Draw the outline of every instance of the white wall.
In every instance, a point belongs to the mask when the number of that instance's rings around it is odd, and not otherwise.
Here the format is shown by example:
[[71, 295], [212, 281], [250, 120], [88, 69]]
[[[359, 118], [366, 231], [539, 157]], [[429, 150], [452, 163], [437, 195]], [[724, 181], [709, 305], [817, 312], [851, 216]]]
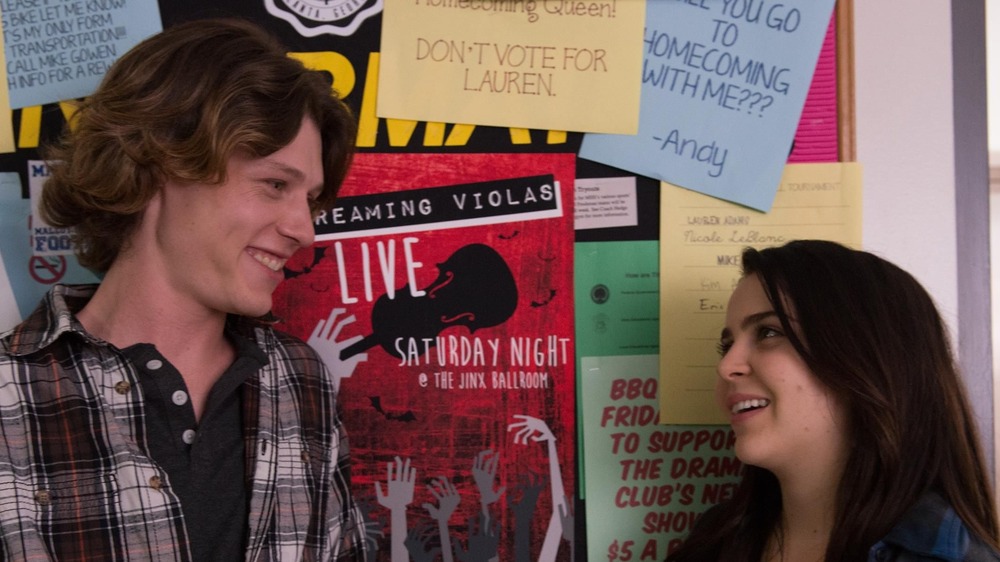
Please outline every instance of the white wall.
[[986, 5], [987, 27], [987, 53], [989, 102], [990, 110], [988, 116], [988, 139], [991, 167], [1000, 167], [1000, 0], [987, 0]]
[[[915, 2], [910, 0], [854, 0], [857, 158], [864, 166], [864, 245], [869, 248], [912, 272], [932, 293], [951, 330], [956, 349], [968, 355], [961, 358], [982, 435], [995, 438], [985, 446], [994, 470], [1000, 470], [1000, 421], [995, 414], [1000, 411], [996, 393], [1000, 339], [1000, 284], [980, 278], [1000, 269], [1000, 195], [986, 192], [986, 174], [985, 141], [988, 133], [991, 156], [1000, 156], [1000, 0], [986, 0], [981, 4], [959, 4], [965, 0]], [[986, 6], [986, 56], [987, 78], [979, 75], [982, 58], [980, 28], [968, 28], [982, 24], [981, 7]], [[953, 12], [960, 28], [969, 30], [967, 35], [952, 37]], [[959, 325], [959, 287], [963, 288], [961, 325], [971, 331], [963, 337]], [[977, 306], [992, 300], [992, 334], [979, 332], [990, 330], [989, 311]], [[999, 102], [990, 104], [978, 89], [985, 86]], [[954, 107], [955, 85], [959, 88], [963, 106]], [[982, 105], [992, 105], [993, 111], [981, 117]], [[956, 108], [962, 130], [955, 134]], [[953, 46], [959, 54], [954, 60], [961, 66], [953, 70]], [[994, 363], [987, 361], [992, 346]], [[989, 232], [982, 222], [990, 220]], [[990, 160], [1000, 166], [1000, 157]]]
[[913, 274], [932, 293], [954, 336], [958, 339], [954, 143], [952, 92], [951, 3], [939, 0], [916, 2], [912, 0], [854, 0], [856, 127], [857, 160], [863, 165], [864, 203], [863, 238], [865, 249], [877, 253]]
[[[988, 0], [986, 4], [987, 28], [987, 75], [988, 97], [988, 138], [990, 167], [1000, 169], [1000, 0]], [[991, 172], [990, 213], [991, 267], [993, 271], [1000, 271], [1000, 180], [1000, 173]], [[991, 282], [993, 328], [993, 363], [994, 383], [996, 389], [996, 378], [1000, 370], [1000, 301], [1000, 275], [992, 275]], [[994, 436], [1000, 436], [1000, 420], [995, 416], [1000, 409], [1000, 396], [994, 391]], [[995, 465], [1000, 471], [1000, 445], [995, 450]]]

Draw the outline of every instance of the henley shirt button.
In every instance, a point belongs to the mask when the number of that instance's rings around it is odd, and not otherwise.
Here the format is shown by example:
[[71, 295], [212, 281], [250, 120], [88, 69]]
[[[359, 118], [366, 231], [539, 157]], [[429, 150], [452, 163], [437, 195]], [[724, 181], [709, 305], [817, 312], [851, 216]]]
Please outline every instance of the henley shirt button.
[[182, 390], [176, 390], [172, 395], [172, 400], [175, 405], [180, 406], [184, 405], [188, 401], [188, 396], [186, 392]]
[[162, 483], [161, 478], [155, 475], [150, 477], [148, 481], [150, 487], [155, 490], [160, 490]]
[[157, 370], [161, 368], [163, 364], [160, 360], [156, 359], [152, 359], [146, 363], [146, 367], [150, 370]]
[[301, 454], [301, 460], [304, 462], [309, 462], [310, 458], [309, 452], [305, 449]]
[[45, 506], [51, 504], [51, 493], [47, 490], [38, 490], [35, 495], [35, 499], [38, 504]]
[[114, 388], [117, 393], [121, 395], [129, 394], [131, 387], [129, 381], [120, 381], [115, 384]]
[[182, 435], [182, 439], [184, 443], [190, 445], [195, 441], [196, 433], [193, 429], [189, 429], [184, 431]]

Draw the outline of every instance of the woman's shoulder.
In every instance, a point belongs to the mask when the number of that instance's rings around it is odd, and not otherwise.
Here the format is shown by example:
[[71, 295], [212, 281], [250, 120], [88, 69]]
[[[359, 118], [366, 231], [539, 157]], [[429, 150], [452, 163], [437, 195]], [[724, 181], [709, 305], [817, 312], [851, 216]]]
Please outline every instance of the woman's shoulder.
[[893, 561], [902, 562], [935, 561], [968, 562], [1000, 562], [1000, 553], [974, 536], [948, 502], [937, 493], [930, 492], [924, 495], [913, 507], [909, 509], [888, 534], [871, 549], [869, 558], [871, 562]]
[[1000, 561], [1000, 552], [984, 544], [980, 541], [974, 539], [962, 560], [966, 562], [995, 562]]

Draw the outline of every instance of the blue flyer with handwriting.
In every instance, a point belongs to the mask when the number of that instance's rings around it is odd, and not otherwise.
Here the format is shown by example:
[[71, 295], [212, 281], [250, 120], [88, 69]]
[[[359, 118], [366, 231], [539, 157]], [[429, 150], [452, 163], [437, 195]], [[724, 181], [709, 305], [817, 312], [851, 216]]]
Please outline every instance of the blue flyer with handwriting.
[[137, 43], [162, 29], [158, 3], [154, 0], [7, 0], [2, 3], [3, 21], [3, 43], [7, 66], [7, 78], [11, 108], [19, 108], [84, 97], [93, 92], [112, 63]]
[[779, 2], [764, 0], [675, 0], [667, 2], [647, 2], [639, 129], [636, 135], [588, 134], [584, 137], [579, 156], [763, 211], [770, 210], [787, 159], [829, 22], [835, 0], [802, 0]]

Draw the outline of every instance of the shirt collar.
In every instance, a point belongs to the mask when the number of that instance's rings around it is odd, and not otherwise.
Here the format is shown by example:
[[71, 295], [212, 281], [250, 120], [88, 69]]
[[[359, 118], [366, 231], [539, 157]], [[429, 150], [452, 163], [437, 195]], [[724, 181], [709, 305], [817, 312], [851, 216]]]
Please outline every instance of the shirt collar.
[[106, 345], [106, 343], [88, 334], [74, 315], [91, 299], [98, 285], [55, 285], [46, 295], [40, 304], [22, 323], [3, 335], [8, 351], [11, 355], [26, 355], [49, 346], [66, 332], [78, 333], [95, 344]]
[[256, 320], [230, 315], [227, 320], [226, 331], [236, 349], [237, 356], [246, 358], [256, 363], [258, 367], [268, 364], [268, 358], [262, 348], [265, 344], [263, 336], [258, 330], [260, 324]]
[[[98, 284], [78, 285], [66, 285], [56, 284], [48, 293], [36, 309], [20, 324], [6, 333], [0, 335], [0, 348], [5, 344], [10, 355], [26, 355], [45, 348], [50, 345], [65, 333], [76, 333], [93, 344], [105, 346], [110, 344], [88, 333], [76, 317], [77, 313], [87, 304], [97, 290]], [[268, 318], [250, 318], [231, 315], [227, 319], [227, 330], [249, 341], [241, 341], [237, 338], [238, 351], [249, 355], [257, 360], [266, 356], [260, 348], [265, 346], [265, 334], [272, 323]]]
[[969, 534], [962, 521], [948, 503], [938, 493], [927, 493], [909, 510], [882, 541], [923, 556], [931, 556], [950, 561], [961, 561], [969, 545]]

